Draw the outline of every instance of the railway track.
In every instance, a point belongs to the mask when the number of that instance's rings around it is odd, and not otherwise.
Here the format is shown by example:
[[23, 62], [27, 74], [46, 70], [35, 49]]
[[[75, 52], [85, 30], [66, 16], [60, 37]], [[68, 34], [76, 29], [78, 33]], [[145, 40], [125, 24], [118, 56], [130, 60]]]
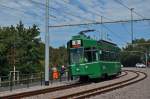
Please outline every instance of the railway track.
[[57, 97], [54, 99], [69, 99], [67, 98], [72, 99], [81, 99], [88, 98], [92, 96], [98, 95], [104, 93], [117, 89], [130, 85], [138, 82], [146, 78], [147, 76], [147, 74], [143, 72], [128, 70], [129, 72], [133, 72], [137, 75], [129, 79], [115, 83], [113, 83], [109, 85], [104, 86], [92, 89], [87, 90], [80, 92], [75, 93], [66, 95], [64, 96]]
[[[16, 99], [21, 98], [28, 97], [41, 94], [50, 93], [56, 91], [64, 90], [67, 89], [77, 87], [83, 86], [91, 84], [90, 82], [88, 83], [78, 83], [67, 85], [63, 86], [65, 85], [56, 87], [43, 89], [40, 90], [32, 91], [22, 93], [12, 94], [14, 95], [9, 95], [1, 97], [0, 98], [1, 99], [1, 98], [4, 99]], [[114, 79], [117, 79], [127, 75], [129, 73], [127, 71], [123, 71], [121, 75], [118, 76]]]

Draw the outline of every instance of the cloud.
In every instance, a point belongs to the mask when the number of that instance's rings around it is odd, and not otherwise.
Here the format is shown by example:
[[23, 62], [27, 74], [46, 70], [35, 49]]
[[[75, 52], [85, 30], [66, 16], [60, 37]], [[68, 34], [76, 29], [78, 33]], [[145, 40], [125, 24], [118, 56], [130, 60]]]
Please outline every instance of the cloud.
[[[92, 22], [101, 21], [101, 17], [99, 16], [104, 16], [112, 20], [123, 20], [130, 19], [130, 11], [126, 8], [113, 0], [50, 0], [50, 14], [56, 17], [57, 18], [54, 18], [50, 17], [50, 25], [51, 25], [74, 24]], [[26, 25], [27, 26], [31, 26], [32, 24], [36, 24], [40, 27], [41, 31], [41, 36], [44, 42], [45, 22], [45, 0], [0, 0], [0, 12], [1, 10], [0, 17], [0, 25], [3, 26], [14, 24], [18, 23], [21, 19]], [[147, 18], [150, 18], [150, 13], [148, 13], [150, 10], [149, 3], [150, 5], [150, 0], [118, 0], [120, 1], [124, 4], [130, 8], [132, 8], [141, 15]], [[74, 27], [76, 28], [59, 29], [54, 28], [49, 32], [53, 32], [51, 37], [53, 41], [57, 39], [59, 42], [64, 44], [63, 39], [64, 37], [65, 42], [73, 35], [80, 31], [81, 30], [83, 30], [83, 27]], [[139, 31], [143, 32], [143, 31], [147, 32], [149, 30], [148, 27], [149, 26], [145, 27], [143, 25], [139, 27], [143, 29], [140, 29]], [[122, 26], [116, 25], [115, 24], [116, 27], [112, 27], [110, 26], [113, 31], [116, 31], [117, 27], [121, 27]], [[142, 17], [136, 15], [134, 12], [134, 19], [138, 19]], [[136, 27], [136, 22], [135, 24], [134, 31], [138, 31]], [[130, 28], [130, 24], [128, 24], [127, 27], [128, 31]], [[60, 32], [66, 34], [64, 35], [59, 36]], [[110, 20], [103, 18], [103, 21], [110, 21]], [[120, 30], [116, 32], [121, 32], [124, 31], [120, 29]], [[125, 40], [129, 40], [129, 35]], [[116, 40], [115, 36], [114, 38], [114, 42]], [[91, 29], [94, 26], [90, 26]], [[99, 27], [95, 28], [99, 30]], [[53, 9], [51, 8], [55, 8], [55, 10]]]

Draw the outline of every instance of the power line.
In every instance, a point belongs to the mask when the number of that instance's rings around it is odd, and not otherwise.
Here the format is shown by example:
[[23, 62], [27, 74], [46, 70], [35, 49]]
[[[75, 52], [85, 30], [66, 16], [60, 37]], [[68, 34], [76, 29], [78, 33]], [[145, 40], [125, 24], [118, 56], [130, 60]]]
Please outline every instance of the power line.
[[[30, 2], [36, 4], [36, 5], [40, 5], [45, 7], [46, 5], [42, 3], [32, 0], [29, 0]], [[60, 19], [57, 17], [59, 16], [51, 15], [49, 16], [56, 19]], [[52, 9], [50, 6], [49, 9]], [[63, 21], [66, 21], [64, 18]], [[66, 17], [65, 15], [64, 17]], [[54, 20], [56, 21], [58, 20]], [[61, 20], [62, 20], [62, 19], [61, 18]]]
[[[102, 15], [99, 14], [99, 13], [96, 13], [91, 11], [87, 11], [98, 16], [101, 17]], [[104, 16], [102, 17], [110, 21], [113, 21], [112, 19], [109, 18]], [[62, 0], [64, 3], [68, 4], [65, 0]], [[74, 6], [71, 5], [73, 8]], [[70, 4], [69, 4], [70, 5]]]
[[[12, 7], [9, 7], [5, 5], [1, 4], [0, 5], [1, 7], [5, 8], [19, 12], [21, 12], [22, 14], [22, 12], [32, 16], [32, 14], [27, 11], [26, 11]], [[55, 18], [57, 17], [53, 15], [49, 15], [50, 17]], [[41, 16], [37, 14], [35, 15], [42, 18], [42, 16]], [[17, 16], [16, 14], [15, 16]]]
[[[130, 10], [132, 9], [127, 6], [128, 5], [123, 4], [120, 0], [113, 0], [116, 2], [129, 10]], [[145, 17], [135, 11], [133, 11], [135, 14], [145, 19]]]
[[126, 27], [124, 23], [121, 23], [122, 26], [125, 31], [129, 34], [131, 34]]
[[[110, 32], [117, 36], [117, 39], [121, 40], [123, 39], [120, 39], [120, 37], [121, 36], [117, 35], [118, 34], [114, 32], [106, 26], [104, 25], [101, 26], [103, 27]], [[95, 31], [100, 32], [99, 30], [95, 30]], [[85, 27], [88, 28], [89, 30], [89, 27]], [[125, 40], [124, 42], [126, 42]], [[102, 35], [101, 34], [101, 36], [102, 36]], [[102, 38], [101, 37], [101, 39], [102, 39]]]
[[30, 1], [32, 3], [40, 5], [44, 7], [45, 7], [46, 4], [42, 3], [32, 0], [27, 0]]
[[[10, 7], [0, 4], [1, 7], [7, 8], [11, 10], [15, 10], [14, 11], [26, 13], [26, 14], [31, 15], [31, 13], [29, 13], [23, 10], [11, 7]], [[39, 16], [38, 14], [37, 16]], [[16, 16], [16, 15], [15, 14], [15, 16]], [[41, 16], [40, 15], [40, 17], [41, 17]]]
[[57, 17], [53, 15], [48, 15], [53, 18], [57, 18]]
[[[74, 14], [63, 11], [65, 13], [76, 17], [83, 18], [81, 16], [75, 15]], [[84, 18], [84, 20], [92, 21], [93, 22], [97, 22], [94, 20], [92, 20]], [[57, 9], [53, 7], [49, 7], [52, 9], [57, 11]], [[105, 26], [104, 25], [105, 28], [113, 33], [115, 32], [113, 32]], [[103, 16], [99, 15], [101, 18], [102, 19]], [[101, 21], [101, 25], [103, 23], [102, 20]], [[87, 25], [89, 25], [88, 23]], [[120, 38], [120, 37], [119, 36], [119, 38]]]
[[[121, 40], [119, 35], [116, 35], [118, 34], [114, 32], [105, 25], [103, 23], [103, 27], [109, 31], [117, 36], [119, 40], [120, 39], [122, 42], [122, 38]], [[124, 42], [126, 42], [125, 40]]]
[[124, 4], [122, 2], [118, 0], [113, 0], [123, 6], [129, 10], [130, 10], [130, 8]]
[[[70, 15], [74, 17], [85, 19], [85, 18], [78, 15], [73, 14], [65, 11], [63, 11], [65, 14]], [[52, 7], [49, 8], [52, 9], [56, 11], [58, 11], [56, 8]], [[94, 20], [87, 19], [86, 20], [92, 21]]]
[[[81, 18], [84, 19], [86, 18], [70, 13], [65, 11], [63, 11], [65, 14], [70, 15], [74, 17], [77, 17], [81, 19]], [[39, 5], [45, 6], [46, 5], [33, 0], [31, 0], [31, 2]], [[49, 8], [54, 10], [57, 11], [59, 11], [57, 9], [53, 7], [49, 7]], [[102, 16], [100, 14], [96, 13], [94, 13], [98, 16]], [[105, 19], [111, 20], [111, 19], [104, 16]], [[56, 18], [56, 16], [51, 15], [54, 17], [52, 18]], [[88, 19], [86, 20], [93, 21], [89, 19]], [[59, 3], [58, 1], [57, 3]], [[91, 13], [93, 13], [92, 11]], [[65, 0], [63, 0], [63, 1], [64, 1]], [[66, 2], [65, 1], [65, 3], [66, 3]], [[68, 3], [67, 2], [67, 4], [68, 4]]]
[[[67, 24], [65, 25], [66, 24], [62, 25], [58, 25], [48, 26], [51, 27], [58, 27], [71, 26], [85, 25], [94, 24], [98, 24], [102, 23], [98, 21], [96, 22], [89, 23], [91, 22], [89, 22], [81, 24], [80, 23], [78, 24]], [[115, 21], [103, 22], [104, 24], [107, 23], [117, 23], [124, 22], [128, 22], [131, 20], [118, 20], [120, 21]], [[75, 15], [71, 13], [64, 11], [62, 11], [66, 14], [68, 14], [72, 16], [85, 19], [86, 18], [81, 17], [82, 16]], [[139, 21], [150, 20], [150, 19], [149, 19], [143, 18], [145, 19], [141, 19], [133, 20], [134, 21]], [[40, 3], [36, 1], [30, 0], [37, 4], [43, 5], [44, 7], [45, 4]], [[56, 11], [58, 11], [56, 8], [52, 7], [49, 8], [52, 9]], [[89, 19], [88, 19], [89, 21], [94, 21]], [[130, 8], [126, 6], [126, 7], [130, 9]], [[96, 14], [100, 16], [102, 15]], [[107, 19], [111, 20], [108, 18], [107, 18]], [[67, 1], [65, 1], [65, 2], [66, 2]], [[68, 3], [67, 2], [67, 4], [68, 4]], [[56, 17], [56, 16], [55, 15], [55, 17]], [[105, 18], [106, 18], [106, 17], [105, 16]], [[63, 0], [63, 1], [64, 1], [64, 0]], [[87, 19], [86, 19], [86, 20], [87, 20]]]
[[[56, 25], [51, 25], [48, 27], [53, 28], [67, 27], [72, 26], [70, 27], [75, 26], [87, 25], [94, 24], [102, 24], [100, 21], [95, 21], [97, 22], [90, 22], [84, 23], [70, 24]], [[131, 20], [117, 20], [119, 21], [115, 21], [103, 22], [103, 24], [108, 24], [117, 23], [124, 23], [131, 22]], [[146, 18], [148, 19], [136, 19], [132, 20], [135, 22], [140, 21], [150, 21], [150, 18]]]
[[137, 15], [143, 18], [146, 18], [144, 17], [140, 14], [135, 11], [134, 12], [134, 8], [130, 8], [124, 4], [119, 0], [113, 0], [115, 1], [119, 4], [131, 11], [131, 41], [133, 45], [133, 41], [134, 37], [132, 36], [134, 36], [133, 31], [133, 12]]
[[[47, 5], [33, 0], [27, 0], [34, 4], [43, 6], [44, 7]], [[56, 19], [57, 17], [55, 15], [49, 14], [49, 16]]]
[[[84, 19], [86, 18], [70, 13], [65, 11], [63, 11], [65, 14], [70, 15], [74, 17], [76, 17]], [[44, 6], [46, 5], [33, 0], [28, 0], [31, 1], [33, 3]], [[96, 14], [96, 15], [101, 17], [101, 15], [100, 14], [89, 11], [87, 12], [92, 12], [90, 13]], [[50, 9], [54, 9], [52, 10], [59, 11], [57, 9], [53, 7], [49, 7]], [[114, 20], [111, 20], [111, 19], [104, 16], [102, 17], [108, 20], [112, 21]], [[56, 19], [57, 17], [53, 15], [50, 16]], [[61, 0], [63, 1], [67, 4], [69, 4], [65, 2], [67, 1]], [[91, 21], [93, 20], [87, 19], [90, 21]], [[59, 3], [58, 1], [57, 3]]]
[[[77, 18], [86, 20], [94, 22], [93, 21], [93, 20], [82, 17], [79, 15], [73, 14], [69, 12], [63, 11], [66, 15], [67, 13], [67, 16], [70, 15]], [[53, 7], [49, 7], [52, 9], [56, 11], [59, 11], [55, 8]], [[69, 3], [65, 3], [67, 2], [63, 0], [64, 2], [64, 3], [68, 4]], [[57, 2], [55, 3], [59, 4], [61, 3]], [[77, 8], [77, 7], [72, 6], [72, 7]], [[99, 16], [100, 16], [100, 15], [99, 14]]]
[[[78, 15], [73, 14], [65, 11], [64, 12], [63, 10], [64, 14], [70, 15], [74, 17], [76, 17], [81, 19], [81, 18], [88, 21], [93, 22], [94, 21], [95, 23], [95, 20], [88, 19], [80, 16]], [[56, 11], [57, 11], [57, 9], [53, 7], [50, 7], [50, 9], [52, 9]], [[88, 25], [88, 24], [87, 23], [87, 25]]]
[[[131, 33], [132, 45], [133, 43], [133, 38], [134, 40], [133, 35], [133, 12], [137, 15], [144, 19], [147, 17], [145, 17], [139, 13], [134, 10], [133, 9], [135, 8], [130, 8], [124, 4], [119, 0], [113, 0], [115, 1], [126, 8], [131, 11]], [[148, 23], [150, 24], [149, 21]]]
[[[81, 23], [81, 24], [66, 24], [66, 25], [60, 25], [60, 28], [62, 26], [62, 27], [65, 27], [65, 26], [82, 26], [83, 25], [84, 26], [84, 25], [90, 25], [90, 24], [103, 24], [101, 22], [100, 23], [99, 22], [97, 22], [94, 20], [94, 23], [93, 20], [91, 20], [86, 18], [86, 19], [84, 18], [85, 20], [92, 21], [92, 23]], [[131, 20], [120, 20], [120, 21], [113, 21], [110, 19], [107, 18], [108, 20], [111, 20], [110, 22], [103, 22], [103, 23], [120, 23], [120, 22], [130, 22]], [[74, 17], [83, 18], [83, 17], [76, 15], [69, 12], [63, 11], [65, 14], [68, 14], [68, 15], [74, 16]], [[144, 20], [150, 20], [150, 19], [147, 19], [144, 16], [143, 19], [133, 20], [133, 21], [144, 21]], [[98, 16], [100, 16], [101, 17], [101, 15], [97, 13], [91, 12], [91, 11], [87, 11], [90, 12]], [[110, 32], [115, 33], [104, 25], [104, 28], [105, 28], [110, 31]], [[58, 9], [52, 7], [52, 9], [58, 11]], [[128, 7], [127, 6], [124, 6], [127, 7], [129, 10], [132, 10]], [[134, 13], [138, 14], [137, 12], [134, 12]], [[118, 38], [121, 38], [118, 36]], [[74, 7], [74, 6], [71, 6]], [[51, 27], [51, 26], [48, 26]], [[125, 42], [127, 42], [125, 41]], [[64, 1], [64, 0], [63, 0]], [[68, 4], [68, 3], [67, 4]], [[139, 15], [140, 15], [140, 14]], [[104, 18], [105, 18], [105, 17]], [[53, 26], [52, 26], [53, 27]], [[55, 26], [54, 26], [55, 27]], [[56, 26], [57, 27], [57, 26]], [[59, 27], [59, 26], [58, 26]]]
[[[77, 15], [67, 12], [63, 11], [64, 13], [75, 17], [84, 18], [82, 17]], [[77, 24], [77, 26], [84, 25], [90, 25], [88, 24]], [[57, 11], [58, 11], [56, 8], [52, 7], [50, 8]], [[94, 22], [93, 21], [93, 20], [83, 18], [86, 20]], [[105, 28], [113, 33], [115, 32], [113, 32], [105, 26]], [[102, 16], [100, 14], [94, 13], [95, 14], [98, 16]], [[97, 23], [94, 19], [95, 24], [99, 23], [98, 22]], [[73, 26], [71, 25], [64, 25], [67, 26]], [[120, 38], [119, 36], [118, 38]], [[67, 4], [68, 4], [68, 3], [67, 2]], [[91, 11], [90, 10], [90, 12], [91, 12]], [[92, 11], [92, 13], [93, 13], [93, 12]], [[135, 21], [135, 20], [134, 19], [134, 21]], [[120, 20], [120, 22], [121, 22], [121, 21]], [[102, 25], [102, 22], [101, 23]]]
[[[95, 20], [91, 20], [86, 18], [84, 18], [79, 15], [76, 15], [72, 13], [65, 11], [63, 11], [65, 14], [70, 15], [74, 17], [77, 17], [81, 19], [82, 18], [82, 19], [92, 22], [90, 21], [95, 22], [97, 22]], [[107, 27], [106, 26], [102, 26], [105, 28], [109, 31], [115, 34], [117, 33], [115, 33]], [[53, 10], [57, 11], [59, 10], [53, 7], [48, 7]], [[95, 14], [98, 16], [100, 16], [101, 18], [103, 17], [99, 14], [97, 13], [93, 13]], [[103, 18], [110, 20], [111, 22], [112, 20], [106, 17]], [[88, 28], [89, 30], [89, 27], [85, 27]], [[120, 37], [117, 38], [120, 39]], [[102, 25], [102, 20], [101, 23]], [[90, 24], [85, 24], [88, 25]], [[90, 12], [92, 13], [94, 12]], [[33, 1], [34, 0], [32, 0], [32, 1]], [[67, 2], [67, 4], [68, 4], [68, 3]], [[99, 31], [98, 30], [98, 32], [99, 32]], [[125, 42], [126, 42], [126, 41], [125, 40]]]
[[[105, 26], [104, 25], [105, 28], [113, 33], [115, 32], [113, 32], [108, 28]], [[94, 22], [93, 21], [95, 22], [95, 20], [84, 19], [86, 20]], [[55, 10], [58, 10], [52, 7], [49, 7]], [[75, 17], [79, 17], [81, 16], [77, 16]], [[101, 23], [102, 25], [102, 20]], [[67, 11], [66, 13], [68, 13]], [[118, 38], [120, 38], [119, 36]], [[72, 14], [71, 13], [71, 15], [72, 15]], [[73, 14], [73, 16], [74, 16], [74, 15]]]
[[[33, 0], [27, 0], [34, 4], [43, 6], [44, 7], [47, 5]], [[53, 18], [58, 18], [54, 15], [50, 15], [49, 13], [49, 16]]]

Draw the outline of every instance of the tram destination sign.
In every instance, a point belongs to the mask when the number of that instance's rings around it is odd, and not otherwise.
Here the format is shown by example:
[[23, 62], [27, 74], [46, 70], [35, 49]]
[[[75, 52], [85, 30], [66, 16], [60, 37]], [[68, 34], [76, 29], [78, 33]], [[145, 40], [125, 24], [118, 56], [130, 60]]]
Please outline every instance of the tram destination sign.
[[81, 40], [72, 40], [72, 46], [73, 48], [77, 48], [81, 47]]

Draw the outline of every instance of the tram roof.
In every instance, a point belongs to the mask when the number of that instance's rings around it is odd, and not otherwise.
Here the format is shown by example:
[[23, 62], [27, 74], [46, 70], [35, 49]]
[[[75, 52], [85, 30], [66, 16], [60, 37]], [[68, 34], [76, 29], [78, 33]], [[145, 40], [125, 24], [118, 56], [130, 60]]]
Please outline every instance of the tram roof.
[[104, 40], [99, 40], [98, 43], [103, 43], [110, 44], [114, 46], [117, 46], [117, 44]]

